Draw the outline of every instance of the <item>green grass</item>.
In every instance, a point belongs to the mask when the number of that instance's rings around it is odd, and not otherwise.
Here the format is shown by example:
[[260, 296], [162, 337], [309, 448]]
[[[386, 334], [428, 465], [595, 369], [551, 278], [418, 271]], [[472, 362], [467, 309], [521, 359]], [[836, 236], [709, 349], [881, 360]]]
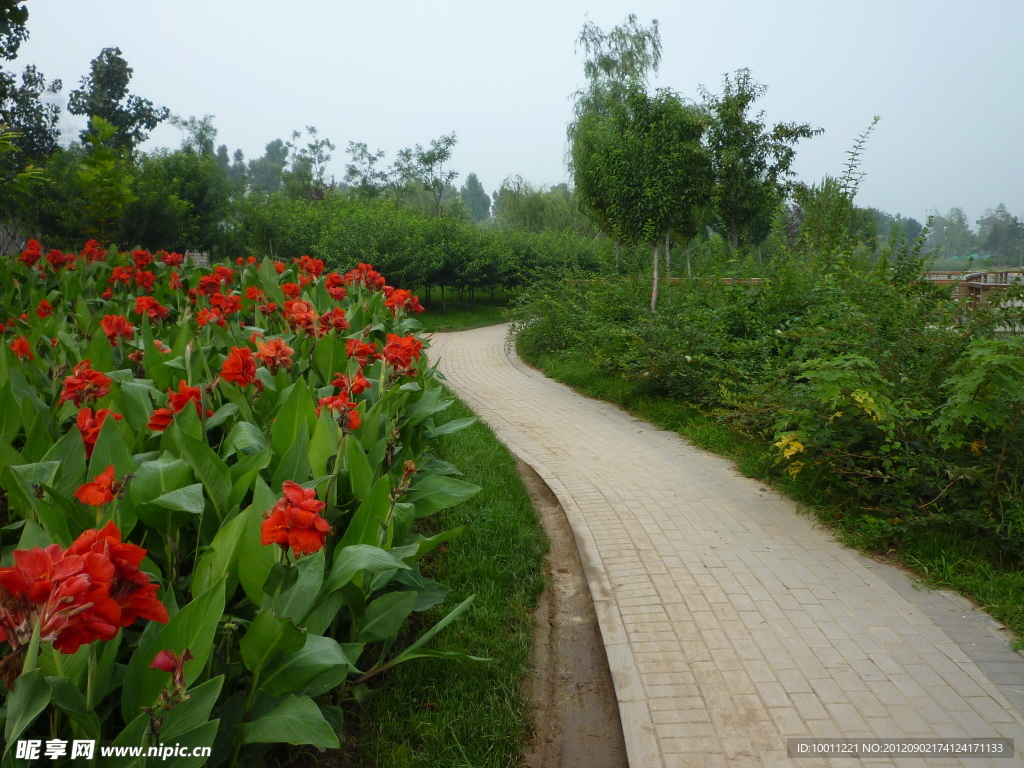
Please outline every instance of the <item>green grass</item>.
[[878, 519], [857, 508], [851, 499], [842, 495], [826, 477], [803, 471], [794, 478], [780, 472], [774, 460], [778, 453], [770, 444], [730, 430], [721, 420], [678, 401], [648, 391], [644, 385], [609, 374], [590, 361], [570, 353], [541, 353], [524, 355], [527, 362], [583, 394], [619, 405], [637, 417], [680, 434], [696, 445], [733, 459], [744, 475], [760, 479], [794, 499], [832, 529], [844, 544], [885, 558], [914, 572], [920, 579], [929, 585], [953, 589], [977, 602], [1020, 637], [1024, 636], [1024, 568], [1019, 558], [978, 537], [973, 531], [945, 526], [911, 530], [897, 537], [888, 526], [880, 526]]
[[[547, 544], [528, 495], [516, 471], [515, 460], [488, 428], [478, 423], [463, 431], [440, 439], [434, 455], [461, 468], [466, 479], [484, 490], [468, 501], [428, 519], [430, 527], [437, 531], [468, 525], [466, 532], [437, 553], [424, 568], [426, 573], [453, 590], [444, 604], [423, 617], [421, 632], [471, 594], [477, 594], [471, 610], [445, 629], [429, 646], [435, 649], [457, 651], [496, 659], [490, 663], [451, 662], [435, 659], [414, 660], [382, 675], [372, 697], [349, 718], [358, 765], [368, 768], [495, 768], [520, 765], [523, 748], [528, 739], [529, 705], [520, 688], [521, 677], [527, 672], [532, 641], [532, 613], [544, 585], [543, 560]], [[459, 401], [445, 412], [446, 420], [469, 416], [473, 413]]]
[[505, 312], [512, 296], [507, 292], [499, 289], [492, 300], [489, 293], [481, 291], [477, 295], [474, 308], [470, 309], [470, 302], [467, 294], [461, 300], [455, 291], [449, 291], [445, 301], [446, 312], [442, 307], [439, 290], [432, 292], [430, 305], [424, 304], [426, 311], [416, 316], [424, 326], [424, 332], [441, 332], [467, 330], [505, 322]]

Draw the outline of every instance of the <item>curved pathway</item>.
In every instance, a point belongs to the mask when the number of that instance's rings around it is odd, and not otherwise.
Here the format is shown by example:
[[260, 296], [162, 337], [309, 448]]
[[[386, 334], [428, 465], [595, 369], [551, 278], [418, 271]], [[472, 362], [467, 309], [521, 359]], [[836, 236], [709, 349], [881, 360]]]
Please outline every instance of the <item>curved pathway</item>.
[[[639, 421], [616, 407], [584, 397], [528, 368], [506, 348], [506, 325], [434, 336], [432, 354], [453, 388], [519, 457], [531, 464], [557, 494], [573, 529], [606, 645], [631, 767], [822, 765], [825, 760], [786, 758], [786, 737], [1006, 737], [1024, 750], [1024, 660], [991, 628], [994, 622], [937, 592], [916, 592], [905, 575], [846, 550], [797, 511], [793, 502], [738, 474], [730, 462], [690, 445], [676, 435]], [[907, 765], [961, 765], [959, 758], [896, 760]], [[968, 759], [967, 766], [1024, 764], [1018, 759]], [[837, 765], [893, 765], [893, 761], [838, 761]]]

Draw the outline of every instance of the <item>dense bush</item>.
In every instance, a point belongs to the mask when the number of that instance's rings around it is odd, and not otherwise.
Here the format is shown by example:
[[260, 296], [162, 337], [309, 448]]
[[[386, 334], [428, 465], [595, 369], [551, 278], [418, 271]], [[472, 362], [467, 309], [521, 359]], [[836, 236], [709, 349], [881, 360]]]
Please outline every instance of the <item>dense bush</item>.
[[553, 351], [576, 355], [665, 395], [716, 413], [736, 427], [771, 442], [780, 471], [814, 473], [855, 495], [882, 537], [916, 526], [945, 522], [978, 530], [1019, 554], [1024, 554], [1024, 307], [1020, 288], [996, 294], [975, 308], [951, 297], [949, 289], [925, 281], [917, 246], [905, 246], [881, 259], [831, 252], [824, 256], [790, 254], [771, 261], [759, 285], [728, 284], [713, 276], [666, 287], [658, 314], [645, 311], [649, 289], [644, 282], [572, 280], [527, 291], [518, 312], [519, 346], [527, 355]]

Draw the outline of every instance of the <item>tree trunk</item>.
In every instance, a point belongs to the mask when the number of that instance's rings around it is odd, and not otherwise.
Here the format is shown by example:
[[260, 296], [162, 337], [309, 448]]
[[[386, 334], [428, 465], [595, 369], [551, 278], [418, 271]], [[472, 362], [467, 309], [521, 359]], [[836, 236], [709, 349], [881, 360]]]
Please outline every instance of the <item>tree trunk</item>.
[[671, 278], [671, 265], [670, 234], [666, 231], [665, 238], [665, 278], [670, 281]]
[[616, 271], [618, 271], [620, 264], [620, 245], [617, 239], [614, 242], [614, 251], [615, 263]]
[[758, 267], [763, 266], [762, 249], [762, 245], [758, 243], [757, 250], [759, 265], [760, 266]]
[[424, 287], [425, 299], [426, 304], [429, 308], [431, 301], [431, 286], [425, 285]]
[[442, 310], [444, 314], [447, 314], [445, 298], [445, 284], [441, 284], [440, 289], [441, 287], [441, 294]]
[[475, 310], [475, 288], [470, 286], [469, 290], [470, 306], [470, 310], [473, 311]]
[[691, 265], [691, 243], [687, 240], [686, 249], [687, 278], [692, 278]]
[[656, 311], [658, 295], [659, 267], [659, 246], [656, 242], [652, 247], [653, 255], [653, 277], [651, 303], [650, 307], [652, 312]]

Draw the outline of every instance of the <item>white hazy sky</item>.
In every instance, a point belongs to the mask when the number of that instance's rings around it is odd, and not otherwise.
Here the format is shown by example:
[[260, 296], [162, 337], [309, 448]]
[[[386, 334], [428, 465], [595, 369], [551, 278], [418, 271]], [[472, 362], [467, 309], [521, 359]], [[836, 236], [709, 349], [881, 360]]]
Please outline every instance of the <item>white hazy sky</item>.
[[[573, 44], [587, 16], [607, 31], [634, 12], [642, 23], [659, 20], [664, 52], [660, 73], [651, 83], [696, 99], [699, 83], [717, 93], [724, 74], [745, 67], [770, 90], [761, 103], [769, 122], [798, 121], [826, 129], [824, 135], [802, 143], [794, 169], [810, 183], [841, 171], [847, 149], [877, 113], [882, 119], [867, 145], [859, 203], [922, 220], [928, 212], [962, 205], [971, 220], [1003, 201], [1015, 215], [1024, 213], [1024, 124], [1020, 98], [1024, 77], [1024, 3], [1020, 0], [773, 0], [666, 1], [518, 0], [514, 3], [417, 1], [281, 0], [30, 0], [29, 39], [13, 67], [34, 63], [48, 76], [63, 78], [65, 99], [103, 47], [118, 46], [134, 71], [131, 91], [184, 116], [214, 114], [219, 142], [255, 158], [269, 141], [311, 124], [337, 145], [331, 171], [342, 176], [347, 141], [362, 141], [389, 154], [455, 130], [459, 137], [452, 164], [462, 175], [475, 171], [489, 192], [511, 173], [539, 185], [565, 182], [565, 128], [571, 113], [571, 94], [582, 85], [582, 57]], [[155, 131], [147, 147], [179, 145], [179, 131], [165, 125]]]

